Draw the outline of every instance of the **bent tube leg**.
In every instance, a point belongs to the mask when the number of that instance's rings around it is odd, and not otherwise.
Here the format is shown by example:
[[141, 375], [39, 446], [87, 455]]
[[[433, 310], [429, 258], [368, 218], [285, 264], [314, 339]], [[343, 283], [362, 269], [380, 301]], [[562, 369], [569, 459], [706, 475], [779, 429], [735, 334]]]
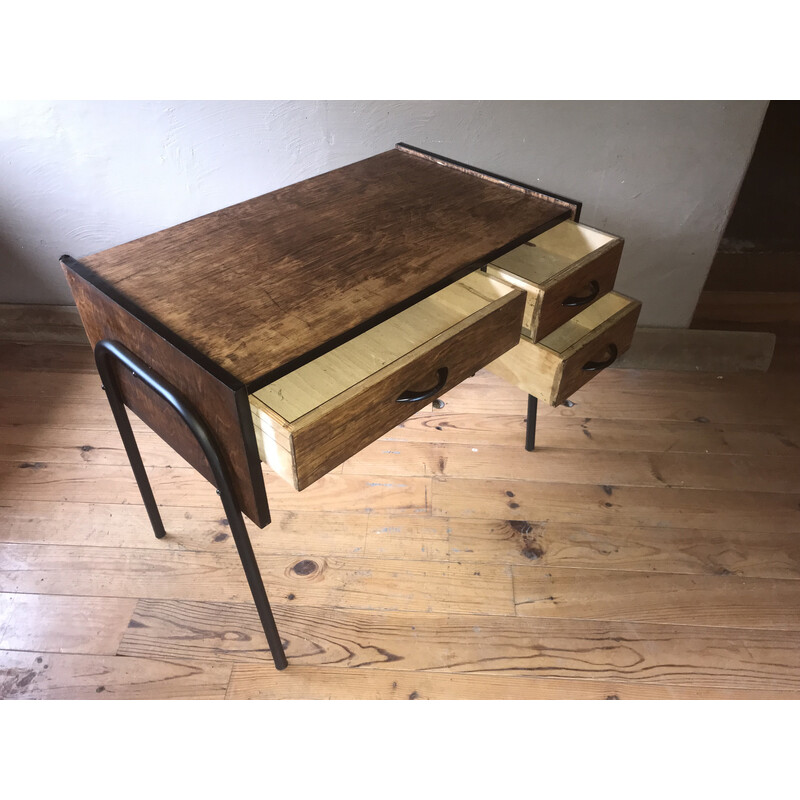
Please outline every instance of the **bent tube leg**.
[[282, 642], [269, 603], [244, 520], [231, 486], [226, 465], [220, 455], [210, 431], [185, 398], [169, 383], [117, 342], [102, 340], [95, 345], [95, 360], [146, 507], [157, 538], [166, 535], [139, 452], [111, 365], [112, 359], [138, 379], [170, 405], [179, 415], [200, 445], [211, 469], [225, 512], [276, 668], [280, 670], [287, 668], [287, 661]]
[[106, 358], [96, 352], [96, 364], [116, 423], [128, 458], [156, 538], [163, 538], [166, 534], [162, 519], [132, 430], [126, 409], [120, 397], [115, 377]]

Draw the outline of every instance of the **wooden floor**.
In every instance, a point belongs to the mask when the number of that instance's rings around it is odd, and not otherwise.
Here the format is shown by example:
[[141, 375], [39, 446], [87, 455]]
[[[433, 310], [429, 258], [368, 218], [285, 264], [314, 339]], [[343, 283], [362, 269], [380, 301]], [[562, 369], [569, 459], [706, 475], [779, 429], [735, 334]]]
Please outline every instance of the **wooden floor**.
[[153, 537], [86, 345], [40, 341], [64, 332], [57, 323], [17, 329], [18, 342], [0, 341], [0, 696], [8, 698], [606, 698], [797, 698], [800, 692], [800, 387], [797, 373], [697, 374], [608, 370], [575, 396], [575, 407], [541, 410], [536, 453], [523, 450], [525, 395], [483, 371], [444, 397], [444, 409], [423, 411], [300, 495], [271, 474], [266, 477], [274, 524], [263, 530], [248, 526], [291, 664], [283, 673], [274, 670], [217, 496], [210, 486], [137, 421], [136, 428], [169, 534], [160, 542]]

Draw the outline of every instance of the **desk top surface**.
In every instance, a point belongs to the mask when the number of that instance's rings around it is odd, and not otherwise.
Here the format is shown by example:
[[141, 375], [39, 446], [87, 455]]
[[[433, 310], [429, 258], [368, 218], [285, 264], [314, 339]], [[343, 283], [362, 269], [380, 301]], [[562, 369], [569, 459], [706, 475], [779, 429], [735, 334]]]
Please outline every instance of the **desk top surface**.
[[401, 148], [395, 149], [82, 259], [88, 278], [123, 299], [128, 308], [159, 321], [172, 334], [213, 361], [251, 391], [488, 262], [569, 216], [570, 208], [509, 184]]

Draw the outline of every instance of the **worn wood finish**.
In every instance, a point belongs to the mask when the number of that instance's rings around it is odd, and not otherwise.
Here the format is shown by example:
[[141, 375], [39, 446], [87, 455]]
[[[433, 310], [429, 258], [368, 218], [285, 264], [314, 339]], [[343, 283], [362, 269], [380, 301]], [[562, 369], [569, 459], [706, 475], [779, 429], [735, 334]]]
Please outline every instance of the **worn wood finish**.
[[481, 479], [515, 479], [518, 475], [543, 483], [591, 483], [596, 476], [603, 475], [610, 486], [629, 486], [708, 489], [800, 493], [800, 473], [796, 472], [797, 456], [738, 456], [710, 454], [616, 452], [604, 450], [586, 450], [581, 454], [561, 448], [537, 448], [534, 455], [523, 449], [485, 445], [477, 448], [462, 444], [409, 443], [379, 440], [353, 456], [344, 466], [343, 474], [409, 476], [436, 476]]
[[93, 656], [30, 651], [26, 652], [0, 651], [0, 698], [49, 700], [132, 699], [160, 700], [169, 699], [224, 699], [230, 679], [232, 665], [182, 661], [145, 659], [111, 656]]
[[[277, 473], [294, 484], [298, 490], [304, 489], [426, 404], [431, 399], [408, 403], [395, 402], [404, 391], [437, 385], [437, 371], [445, 366], [448, 371], [442, 394], [462, 381], [517, 342], [524, 301], [523, 293], [501, 287], [485, 276], [473, 276], [473, 281], [444, 290], [440, 304], [453, 304], [452, 324], [428, 340], [426, 326], [400, 320], [386, 323], [388, 330], [367, 336], [367, 343], [354, 342], [343, 348], [346, 352], [339, 356], [336, 351], [307, 366], [308, 375], [293, 380], [293, 374], [251, 397], [261, 456]], [[354, 377], [367, 376], [350, 387], [341, 377], [349, 372]], [[283, 413], [300, 414], [295, 420], [284, 420], [275, 411], [276, 405]], [[313, 400], [307, 402], [303, 389], [307, 386]], [[480, 294], [467, 290], [474, 281]], [[404, 354], [406, 343], [412, 346], [421, 343]], [[466, 298], [455, 290], [463, 288]], [[410, 333], [402, 335], [407, 324]], [[374, 374], [368, 371], [378, 365]]]
[[[563, 569], [548, 567], [544, 569], [527, 565], [513, 567], [516, 614], [541, 618], [549, 617], [648, 622], [682, 625], [755, 628], [800, 631], [800, 617], [797, 612], [800, 601], [800, 582], [793, 580], [746, 578], [735, 575], [685, 575], [665, 573], [655, 574], [632, 572], [621, 574], [599, 569]], [[608, 579], [614, 578], [614, 591], [608, 591]], [[663, 598], [672, 594], [672, 600], [666, 607]], [[602, 596], [602, 609], [597, 603]]]
[[[593, 293], [595, 300], [611, 291], [614, 285], [624, 243], [622, 239], [567, 220], [487, 265], [486, 272], [525, 290], [528, 296], [523, 324], [527, 334], [535, 343], [581, 312], [586, 306], [569, 306], [563, 304], [570, 296], [583, 297]], [[597, 282], [596, 292], [592, 292], [591, 281]]]
[[[537, 417], [537, 450], [555, 447], [568, 450], [601, 450], [639, 452], [715, 453], [789, 456], [800, 447], [800, 425], [730, 424], [723, 427], [702, 420], [692, 421], [603, 419], [586, 416], [563, 416], [545, 413], [549, 407], [545, 407]], [[382, 441], [505, 446], [510, 448], [516, 446], [525, 432], [525, 397], [517, 392], [515, 403], [518, 413], [505, 413], [492, 417], [465, 413], [463, 400], [459, 412], [448, 410], [454, 395], [452, 391], [447, 396], [445, 409], [431, 413], [421, 412], [382, 437]], [[601, 385], [607, 386], [610, 372], [606, 372]], [[584, 388], [579, 396], [582, 400], [588, 396], [588, 389]]]
[[[447, 563], [407, 562], [399, 579], [396, 562], [361, 557], [351, 558], [326, 557], [308, 550], [300, 555], [270, 555], [259, 558], [259, 565], [273, 608], [284, 604], [426, 612], [435, 611], [469, 614], [513, 614], [513, 595], [509, 568], [502, 566]], [[87, 595], [99, 597], [141, 597], [246, 602], [252, 597], [235, 551], [229, 546], [226, 553], [171, 550], [167, 552], [92, 547], [82, 554], [66, 546], [0, 544], [0, 579], [5, 590], [18, 593], [43, 592], [60, 595]]]
[[393, 150], [82, 259], [88, 271], [109, 284], [124, 297], [253, 390], [415, 302], [569, 216], [567, 208], [476, 176], [453, 170], [408, 153]]
[[[0, 456], [0, 517], [6, 572], [0, 579], [0, 695], [9, 698], [94, 698], [246, 697], [433, 698], [792, 698], [800, 696], [800, 641], [794, 616], [794, 585], [800, 582], [797, 406], [800, 388], [795, 375], [667, 373], [610, 369], [576, 395], [576, 407], [540, 408], [541, 461], [521, 450], [526, 396], [486, 370], [443, 395], [445, 409], [426, 408], [342, 467], [299, 494], [272, 473], [265, 476], [275, 515], [269, 528], [251, 533], [291, 662], [288, 671], [275, 672], [213, 488], [151, 434], [141, 436], [169, 536], [155, 540], [128, 466], [121, 459], [110, 414], [93, 372], [60, 372], [57, 349], [45, 347], [31, 372], [18, 365], [0, 380]], [[475, 470], [471, 458], [501, 476], [493, 480]], [[318, 565], [303, 576], [293, 569], [305, 560]], [[542, 616], [516, 613], [541, 606]]]
[[[333, 667], [295, 667], [284, 675], [278, 675], [266, 665], [234, 662], [226, 698], [233, 700], [257, 699], [350, 700], [637, 700], [713, 699], [787, 700], [800, 698], [800, 691], [771, 689], [755, 690], [718, 689], [595, 680], [573, 680], [510, 675], [475, 675], [395, 670], [346, 670]], [[41, 691], [37, 684], [30, 693]]]
[[530, 484], [523, 480], [476, 481], [465, 479], [436, 479], [432, 481], [432, 513], [437, 516], [475, 518], [499, 518], [524, 521], [543, 519], [585, 524], [648, 526], [656, 514], [659, 523], [668, 527], [703, 528], [707, 530], [772, 531], [784, 533], [798, 530], [800, 523], [800, 494], [708, 490], [687, 488], [616, 487], [603, 484], [593, 486], [567, 483]]
[[533, 187], [525, 183], [472, 167], [468, 165], [401, 142], [395, 146], [398, 150], [452, 169], [487, 180], [523, 193], [560, 205], [569, 210], [571, 218], [577, 221], [582, 206], [580, 202]]
[[[719, 530], [556, 521], [532, 514], [529, 520], [501, 519], [467, 519], [451, 517], [415, 518], [400, 515], [372, 513], [369, 518], [364, 550], [368, 557], [381, 559], [450, 560], [472, 564], [532, 565], [545, 574], [553, 567], [709, 576], [730, 575], [746, 578], [775, 578], [800, 581], [800, 540], [791, 532]], [[610, 597], [596, 598], [597, 607], [605, 606]], [[610, 586], [616, 576], [609, 577]]]
[[[74, 272], [65, 264], [64, 270], [92, 347], [101, 339], [117, 340], [184, 394], [208, 426], [229, 469], [233, 490], [242, 511], [261, 528], [269, 522], [269, 514], [244, 387], [220, 374], [213, 374]], [[185, 423], [171, 407], [125, 370], [115, 369], [124, 403], [178, 453], [213, 484], [213, 476], [201, 448]]]
[[[300, 510], [357, 512], [366, 509], [427, 511], [429, 507], [430, 478], [377, 479], [373, 476], [346, 476], [333, 473], [327, 474], [306, 491], [299, 493], [276, 474], [267, 473], [264, 478], [267, 489], [278, 507]], [[5, 497], [15, 500], [40, 499], [61, 502], [95, 502], [99, 485], [103, 487], [104, 500], [121, 504], [140, 503], [141, 498], [129, 466], [81, 465], [50, 464], [46, 462], [0, 462], [0, 479]], [[157, 467], [148, 471], [152, 481], [158, 488], [159, 507], [205, 508], [210, 502], [219, 501], [212, 487], [193, 470]], [[221, 506], [215, 506], [222, 516]]]
[[[679, 687], [800, 692], [800, 632], [699, 626], [454, 614], [373, 614], [363, 611], [294, 606], [276, 609], [276, 620], [288, 645], [286, 652], [292, 666], [321, 666], [372, 671], [434, 672], [584, 680], [619, 681], [625, 684], [673, 686], [680, 697]], [[269, 656], [260, 643], [256, 612], [244, 605], [144, 600], [139, 603], [118, 653], [132, 656], [267, 664]]]
[[86, 345], [87, 339], [78, 312], [74, 306], [33, 305], [25, 304], [0, 304], [0, 341], [9, 342], [39, 342]]
[[[133, 502], [129, 504], [65, 502], [4, 499], [2, 510], [4, 543], [60, 545], [81, 547], [125, 548], [131, 546], [161, 551], [174, 549], [209, 552], [229, 557], [231, 544], [230, 527], [216, 507], [165, 506], [160, 510], [169, 535], [160, 541], [153, 537], [144, 507]], [[359, 557], [365, 555], [365, 535], [369, 515], [356, 513], [327, 513], [323, 511], [277, 510], [273, 516], [267, 532], [253, 536], [253, 549], [258, 559], [279, 554], [307, 555], [309, 531], [313, 531], [315, 548], [327, 556]]]
[[581, 387], [598, 375], [600, 371], [589, 371], [584, 368], [590, 361], [603, 362], [611, 357], [609, 348], [613, 345], [619, 355], [624, 353], [632, 342], [641, 303], [611, 291], [536, 344], [524, 336], [516, 346], [487, 366], [488, 370], [553, 406], [557, 406]]
[[8, 592], [9, 585], [4, 576], [0, 582], [0, 650], [43, 650], [89, 654], [112, 654], [116, 652], [135, 606], [135, 599], [115, 597], [77, 596], [63, 596], [59, 593], [23, 594]]

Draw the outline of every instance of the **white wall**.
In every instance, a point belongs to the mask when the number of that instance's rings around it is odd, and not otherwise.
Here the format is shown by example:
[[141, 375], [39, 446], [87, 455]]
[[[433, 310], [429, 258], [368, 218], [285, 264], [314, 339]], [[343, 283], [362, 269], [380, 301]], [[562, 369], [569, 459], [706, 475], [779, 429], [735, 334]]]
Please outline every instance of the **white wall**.
[[67, 303], [72, 301], [57, 261], [62, 252], [78, 258], [391, 148], [400, 140], [585, 202], [582, 221], [624, 236], [626, 244], [617, 288], [643, 300], [642, 325], [683, 327], [688, 324], [756, 140], [767, 102], [697, 102], [391, 101], [121, 102], [0, 103], [0, 302]]

